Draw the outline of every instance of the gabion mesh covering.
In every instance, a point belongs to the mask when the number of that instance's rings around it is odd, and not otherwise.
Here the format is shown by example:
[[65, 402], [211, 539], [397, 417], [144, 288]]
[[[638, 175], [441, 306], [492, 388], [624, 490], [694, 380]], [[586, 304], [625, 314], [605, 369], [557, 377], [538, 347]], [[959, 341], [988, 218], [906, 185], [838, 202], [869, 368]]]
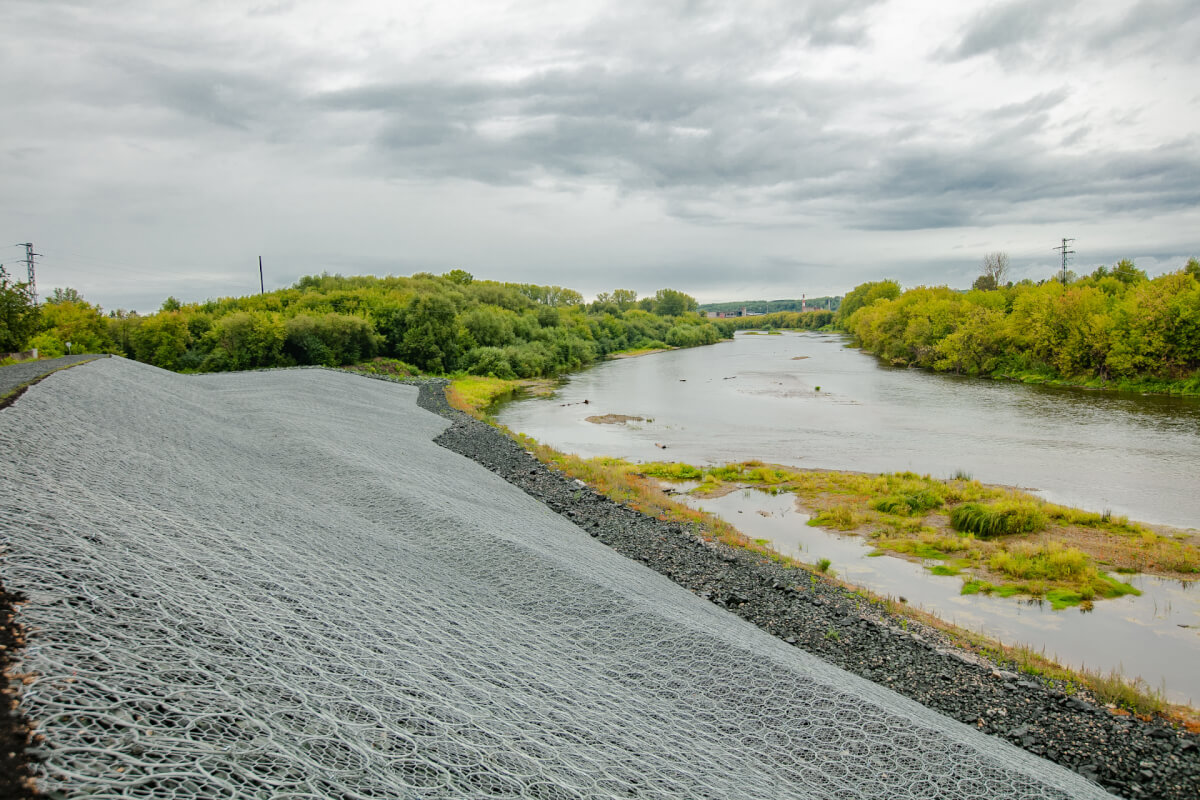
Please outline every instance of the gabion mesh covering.
[[7, 588], [28, 594], [21, 621], [34, 633], [23, 666], [40, 677], [24, 689], [23, 707], [47, 739], [39, 784], [52, 795], [97, 798], [658, 798], [1051, 798], [1108, 796], [1084, 780], [802, 653], [611, 551], [493, 474], [431, 443], [445, 421], [414, 406], [416, 389], [322, 370], [185, 377], [111, 358], [51, 376], [0, 415], [0, 533], [7, 547], [2, 572]]

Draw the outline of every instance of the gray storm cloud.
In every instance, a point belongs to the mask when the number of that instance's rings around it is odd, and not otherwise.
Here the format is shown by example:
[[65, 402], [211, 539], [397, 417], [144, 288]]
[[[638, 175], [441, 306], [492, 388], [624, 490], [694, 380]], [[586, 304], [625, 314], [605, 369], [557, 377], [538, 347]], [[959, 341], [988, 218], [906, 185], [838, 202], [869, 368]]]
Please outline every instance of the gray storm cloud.
[[125, 0], [104, 7], [52, 0], [11, 0], [5, 7], [17, 31], [0, 52], [0, 87], [15, 115], [0, 135], [0, 167], [8, 177], [0, 233], [46, 250], [46, 279], [76, 286], [110, 306], [147, 303], [179, 289], [199, 296], [240, 292], [228, 277], [262, 251], [281, 265], [278, 283], [309, 273], [465, 266], [484, 276], [604, 289], [616, 276], [634, 276], [645, 292], [671, 281], [714, 299], [729, 291], [844, 291], [870, 267], [910, 283], [956, 279], [987, 249], [1008, 249], [1036, 275], [1049, 245], [1070, 232], [1092, 262], [1142, 254], [1167, 267], [1195, 251], [1200, 175], [1200, 95], [1189, 76], [1200, 29], [1192, 2], [1096, 2], [1074, 27], [1063, 24], [1084, 7], [1074, 2], [976, 2], [955, 6], [885, 2], [634, 3], [469, 5], [450, 11], [433, 3], [264, 3], [247, 11], [196, 2]]

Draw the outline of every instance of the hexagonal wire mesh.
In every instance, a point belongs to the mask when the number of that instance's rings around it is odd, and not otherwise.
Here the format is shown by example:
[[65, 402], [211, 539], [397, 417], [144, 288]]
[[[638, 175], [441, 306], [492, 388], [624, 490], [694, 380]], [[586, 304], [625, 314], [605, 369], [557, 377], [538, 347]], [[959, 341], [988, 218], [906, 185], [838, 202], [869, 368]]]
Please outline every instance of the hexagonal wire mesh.
[[415, 389], [317, 369], [185, 378], [116, 358], [53, 375], [1, 414], [0, 514], [5, 584], [29, 595], [21, 619], [33, 633], [23, 666], [40, 677], [24, 691], [23, 705], [48, 742], [40, 783], [47, 792], [92, 797], [604, 798], [885, 797], [1061, 798], [1107, 796], [1077, 777], [796, 650], [616, 554], [494, 475], [430, 442], [446, 422], [414, 406]]

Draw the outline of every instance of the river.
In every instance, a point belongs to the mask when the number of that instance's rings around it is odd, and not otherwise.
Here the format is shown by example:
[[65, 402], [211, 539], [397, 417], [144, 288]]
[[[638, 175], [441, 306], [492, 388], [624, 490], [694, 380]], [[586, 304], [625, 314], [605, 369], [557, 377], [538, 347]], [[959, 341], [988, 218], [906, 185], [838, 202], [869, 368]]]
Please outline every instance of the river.
[[[908, 470], [945, 478], [961, 470], [984, 482], [1020, 486], [1056, 502], [1179, 527], [1200, 527], [1200, 399], [1084, 391], [952, 376], [884, 366], [874, 357], [845, 346], [842, 336], [786, 332], [780, 335], [741, 334], [720, 344], [607, 362], [573, 375], [553, 397], [523, 400], [501, 408], [498, 421], [560, 450], [587, 456], [605, 455], [640, 460], [668, 460], [704, 464], [754, 459], [803, 467], [878, 472]], [[586, 422], [588, 415], [631, 414], [653, 420], [613, 426]]]
[[[510, 403], [498, 412], [499, 422], [564, 452], [704, 464], [756, 459], [795, 466], [876, 472], [910, 470], [943, 478], [962, 471], [984, 482], [1022, 486], [1054, 501], [1097, 511], [1107, 509], [1140, 521], [1200, 528], [1200, 400], [1091, 392], [949, 376], [888, 367], [834, 335], [786, 332], [780, 335], [742, 334], [722, 344], [607, 362], [572, 376], [553, 396]], [[955, 623], [1010, 643], [1024, 643], [1075, 667], [1121, 671], [1165, 690], [1171, 700], [1200, 705], [1200, 586], [1146, 576], [1123, 576], [1144, 591], [1142, 596], [1100, 601], [1091, 613], [1074, 608], [1057, 612], [1013, 598], [959, 595], [960, 578], [931, 576], [921, 565], [890, 558], [869, 558], [863, 541], [807, 526], [789, 497], [751, 491], [688, 502], [722, 516], [753, 538], [769, 539], [777, 550], [811, 563], [828, 557], [843, 578], [885, 595], [905, 595], [911, 603]], [[595, 424], [585, 418], [608, 413], [645, 417], [623, 424]]]

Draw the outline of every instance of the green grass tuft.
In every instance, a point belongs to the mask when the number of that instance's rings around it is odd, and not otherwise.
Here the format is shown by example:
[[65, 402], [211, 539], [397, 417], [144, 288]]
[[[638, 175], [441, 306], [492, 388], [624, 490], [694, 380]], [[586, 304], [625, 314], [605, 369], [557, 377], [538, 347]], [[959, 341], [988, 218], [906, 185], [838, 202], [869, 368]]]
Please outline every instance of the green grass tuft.
[[928, 489], [911, 493], [890, 495], [871, 501], [870, 506], [876, 510], [902, 516], [910, 516], [914, 514], [921, 514], [944, 505], [941, 497]]
[[1011, 501], [1000, 501], [989, 504], [970, 502], [961, 504], [952, 510], [950, 516], [951, 525], [957, 530], [983, 537], [989, 537], [1037, 531], [1046, 527], [1049, 521], [1046, 515], [1032, 502]]

